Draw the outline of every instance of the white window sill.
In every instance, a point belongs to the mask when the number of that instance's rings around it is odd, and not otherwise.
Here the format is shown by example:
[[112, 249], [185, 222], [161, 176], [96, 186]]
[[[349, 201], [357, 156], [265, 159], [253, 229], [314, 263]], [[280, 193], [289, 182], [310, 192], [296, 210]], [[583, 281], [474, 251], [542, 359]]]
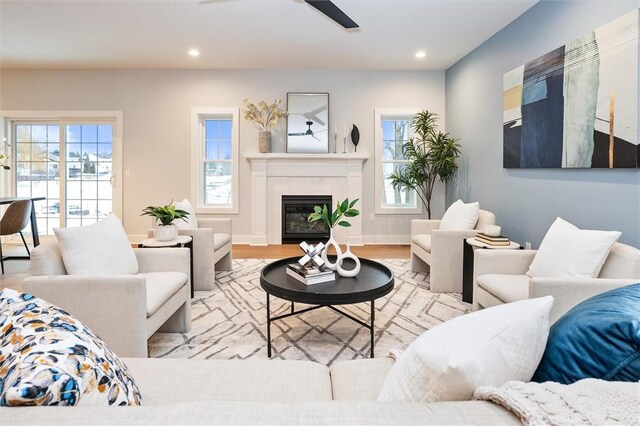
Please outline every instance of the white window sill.
[[404, 214], [409, 215], [418, 215], [422, 214], [422, 207], [382, 207], [378, 206], [375, 210], [375, 214], [382, 215], [400, 215]]
[[195, 213], [208, 214], [238, 214], [238, 208], [233, 206], [208, 206], [197, 206], [195, 209]]

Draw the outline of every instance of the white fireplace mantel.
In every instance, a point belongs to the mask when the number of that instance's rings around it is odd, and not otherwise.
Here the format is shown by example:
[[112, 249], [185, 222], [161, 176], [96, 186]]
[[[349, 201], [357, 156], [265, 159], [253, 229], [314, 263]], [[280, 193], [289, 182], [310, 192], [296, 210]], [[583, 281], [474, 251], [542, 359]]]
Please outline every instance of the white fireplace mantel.
[[[252, 226], [251, 245], [281, 244], [281, 195], [332, 195], [334, 203], [345, 198], [362, 200], [363, 174], [363, 164], [371, 156], [367, 153], [332, 154], [252, 153], [245, 153], [244, 157], [251, 163], [252, 185]], [[348, 242], [354, 245], [363, 245], [362, 226], [362, 215], [349, 220], [352, 227], [335, 229], [335, 237], [340, 243]]]

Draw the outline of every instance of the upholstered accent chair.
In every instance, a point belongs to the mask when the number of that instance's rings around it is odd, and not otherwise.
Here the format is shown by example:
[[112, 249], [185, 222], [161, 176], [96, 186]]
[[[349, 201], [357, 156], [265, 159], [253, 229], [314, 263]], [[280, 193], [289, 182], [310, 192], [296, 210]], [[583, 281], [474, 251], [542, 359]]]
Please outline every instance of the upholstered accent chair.
[[[179, 227], [179, 234], [193, 237], [193, 242], [194, 290], [210, 290], [214, 289], [215, 281], [215, 269], [229, 271], [232, 269], [232, 243], [231, 239], [232, 231], [232, 224], [231, 219], [216, 219], [197, 217], [198, 228], [183, 228]], [[149, 237], [153, 237], [153, 230], [149, 230]]]
[[139, 273], [130, 275], [68, 275], [57, 241], [46, 241], [31, 251], [31, 276], [23, 281], [23, 290], [56, 305], [70, 313], [86, 325], [110, 346], [117, 355], [124, 357], [148, 357], [147, 339], [157, 331], [174, 332], [188, 332], [191, 326], [190, 271], [189, 250], [185, 248], [172, 248], [156, 249], [150, 248], [134, 249]]
[[529, 298], [553, 295], [555, 300], [551, 315], [551, 322], [555, 321], [577, 303], [602, 292], [626, 285], [640, 282], [640, 250], [621, 243], [614, 243], [597, 278], [551, 277], [530, 277], [526, 274], [536, 254], [536, 250], [499, 250], [479, 249], [474, 252], [473, 310], [475, 310]]
[[439, 230], [441, 220], [411, 220], [411, 269], [416, 272], [430, 272], [430, 288], [432, 292], [462, 292], [463, 250], [464, 239], [474, 237], [478, 232], [482, 232], [487, 225], [495, 225], [495, 215], [488, 211], [480, 209], [478, 213], [478, 220], [474, 230]]

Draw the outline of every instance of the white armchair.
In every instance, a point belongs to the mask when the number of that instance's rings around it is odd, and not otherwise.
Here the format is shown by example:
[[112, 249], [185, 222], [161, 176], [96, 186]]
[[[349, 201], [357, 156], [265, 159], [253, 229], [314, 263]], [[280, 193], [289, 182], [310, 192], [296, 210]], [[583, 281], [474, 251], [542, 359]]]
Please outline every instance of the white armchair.
[[411, 269], [416, 272], [430, 272], [430, 288], [432, 292], [462, 292], [463, 256], [463, 240], [475, 236], [478, 232], [482, 232], [487, 225], [495, 225], [495, 215], [489, 211], [479, 210], [478, 221], [474, 230], [439, 230], [440, 220], [411, 220]]
[[[221, 219], [201, 218], [197, 217], [198, 228], [187, 228], [179, 229], [179, 234], [184, 235], [191, 236], [193, 240], [193, 258], [194, 274], [193, 281], [195, 290], [210, 290], [214, 289], [215, 281], [215, 269], [228, 271], [232, 269], [232, 245], [231, 241], [232, 229], [231, 219]], [[153, 230], [149, 230], [149, 237], [153, 237]]]
[[526, 275], [536, 253], [536, 250], [497, 250], [479, 249], [474, 252], [474, 264], [473, 309], [475, 310], [524, 299], [549, 295], [554, 296], [554, 304], [551, 314], [551, 321], [554, 322], [576, 304], [592, 296], [609, 290], [640, 281], [640, 250], [622, 243], [615, 243], [612, 248], [597, 278], [563, 278], [541, 277], [532, 278]]
[[23, 281], [23, 291], [39, 297], [67, 311], [90, 328], [121, 357], [148, 357], [147, 339], [157, 331], [174, 332], [188, 332], [191, 326], [190, 279], [189, 251], [185, 248], [155, 249], [134, 249], [138, 264], [138, 275], [67, 275], [57, 241], [47, 241], [33, 249], [31, 255], [31, 276]]

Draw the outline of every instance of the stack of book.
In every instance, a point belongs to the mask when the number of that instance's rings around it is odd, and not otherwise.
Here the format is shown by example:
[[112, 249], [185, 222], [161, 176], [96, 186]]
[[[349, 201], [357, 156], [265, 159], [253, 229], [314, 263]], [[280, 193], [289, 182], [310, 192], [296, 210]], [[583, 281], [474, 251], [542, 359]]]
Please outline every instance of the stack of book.
[[495, 237], [486, 235], [482, 233], [478, 233], [475, 238], [479, 242], [486, 245], [491, 246], [510, 246], [510, 241], [507, 237], [503, 236], [499, 236]]
[[325, 267], [318, 267], [315, 265], [305, 267], [297, 263], [288, 265], [286, 271], [288, 275], [307, 285], [317, 284], [335, 280], [335, 272]]

